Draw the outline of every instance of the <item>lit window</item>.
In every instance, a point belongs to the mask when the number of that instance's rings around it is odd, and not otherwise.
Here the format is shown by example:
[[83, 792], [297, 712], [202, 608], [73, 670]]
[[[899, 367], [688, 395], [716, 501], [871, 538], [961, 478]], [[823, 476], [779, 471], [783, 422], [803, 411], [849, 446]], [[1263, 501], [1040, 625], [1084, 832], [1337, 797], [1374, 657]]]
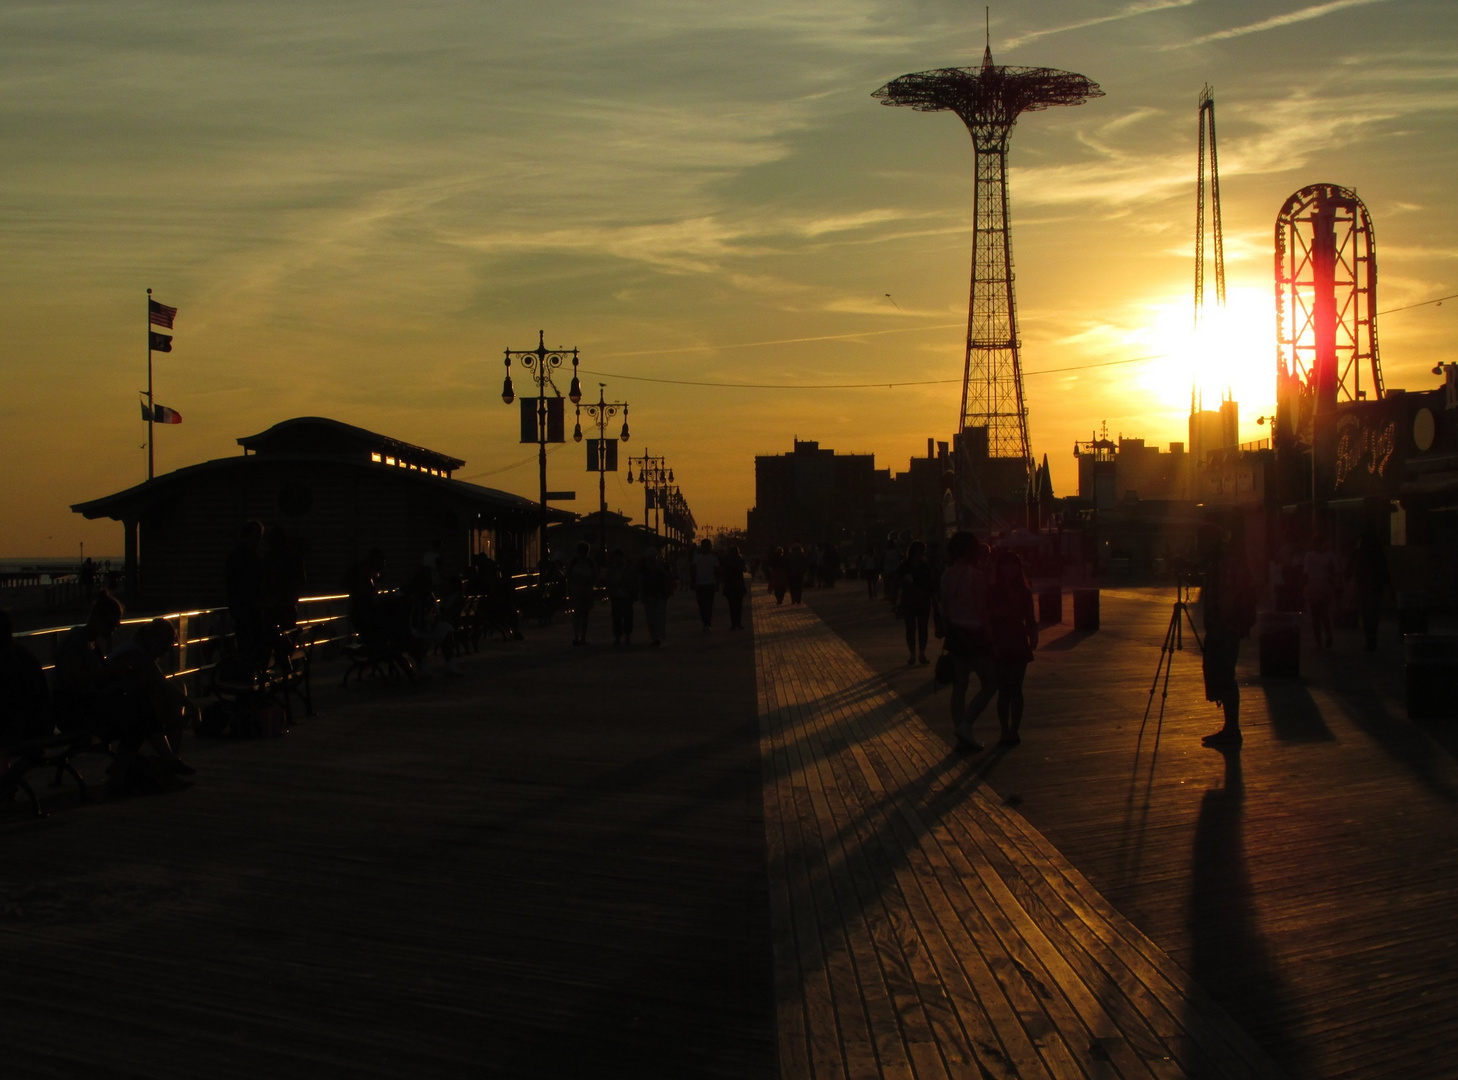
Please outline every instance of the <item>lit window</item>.
[[397, 464], [395, 458], [387, 456], [384, 460], [387, 465], [393, 466]]
[[377, 463], [381, 463], [383, 459], [382, 455], [379, 453], [371, 453], [371, 461]]

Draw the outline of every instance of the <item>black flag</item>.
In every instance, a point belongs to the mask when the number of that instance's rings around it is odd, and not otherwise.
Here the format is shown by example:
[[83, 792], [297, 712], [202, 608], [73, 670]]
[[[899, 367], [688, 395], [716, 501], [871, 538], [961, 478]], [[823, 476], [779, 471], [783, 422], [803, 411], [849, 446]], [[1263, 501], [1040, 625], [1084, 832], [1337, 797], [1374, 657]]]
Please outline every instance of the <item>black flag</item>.
[[150, 350], [155, 352], [170, 353], [172, 350], [172, 335], [162, 334], [149, 330], [149, 346]]

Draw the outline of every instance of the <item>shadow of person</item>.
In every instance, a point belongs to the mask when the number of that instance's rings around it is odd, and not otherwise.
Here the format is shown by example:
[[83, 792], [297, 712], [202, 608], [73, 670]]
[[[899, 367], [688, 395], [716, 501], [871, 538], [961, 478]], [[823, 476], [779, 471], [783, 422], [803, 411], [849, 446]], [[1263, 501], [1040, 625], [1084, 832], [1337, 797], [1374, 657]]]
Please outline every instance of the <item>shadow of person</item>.
[[1204, 792], [1193, 840], [1193, 866], [1188, 907], [1188, 929], [1191, 946], [1191, 973], [1196, 983], [1214, 996], [1279, 1063], [1296, 1075], [1310, 1054], [1295, 1031], [1296, 1009], [1290, 990], [1273, 961], [1258, 920], [1243, 837], [1245, 791], [1239, 746], [1220, 746], [1225, 768], [1223, 783]]

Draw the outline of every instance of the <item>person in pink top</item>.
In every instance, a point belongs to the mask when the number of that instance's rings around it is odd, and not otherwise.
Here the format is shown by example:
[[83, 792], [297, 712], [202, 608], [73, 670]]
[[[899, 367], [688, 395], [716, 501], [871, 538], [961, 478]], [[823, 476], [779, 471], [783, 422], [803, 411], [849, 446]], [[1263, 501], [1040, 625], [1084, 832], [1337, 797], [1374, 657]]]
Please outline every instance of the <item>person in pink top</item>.
[[[951, 714], [959, 750], [980, 752], [984, 747], [972, 734], [973, 725], [997, 692], [997, 674], [987, 628], [987, 602], [988, 580], [985, 570], [985, 548], [972, 533], [958, 532], [948, 541], [947, 552], [951, 561], [940, 578], [940, 603], [945, 622], [945, 649], [952, 656], [954, 671], [951, 700]], [[979, 691], [969, 704], [966, 697], [973, 671], [979, 677]]]

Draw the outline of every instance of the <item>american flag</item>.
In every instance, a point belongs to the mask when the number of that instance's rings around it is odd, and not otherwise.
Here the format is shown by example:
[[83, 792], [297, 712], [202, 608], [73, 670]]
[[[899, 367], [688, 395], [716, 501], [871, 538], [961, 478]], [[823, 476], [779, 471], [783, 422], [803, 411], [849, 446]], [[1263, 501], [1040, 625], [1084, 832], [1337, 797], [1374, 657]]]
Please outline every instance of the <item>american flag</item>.
[[174, 307], [169, 307], [149, 298], [148, 302], [150, 325], [171, 329], [178, 309]]

